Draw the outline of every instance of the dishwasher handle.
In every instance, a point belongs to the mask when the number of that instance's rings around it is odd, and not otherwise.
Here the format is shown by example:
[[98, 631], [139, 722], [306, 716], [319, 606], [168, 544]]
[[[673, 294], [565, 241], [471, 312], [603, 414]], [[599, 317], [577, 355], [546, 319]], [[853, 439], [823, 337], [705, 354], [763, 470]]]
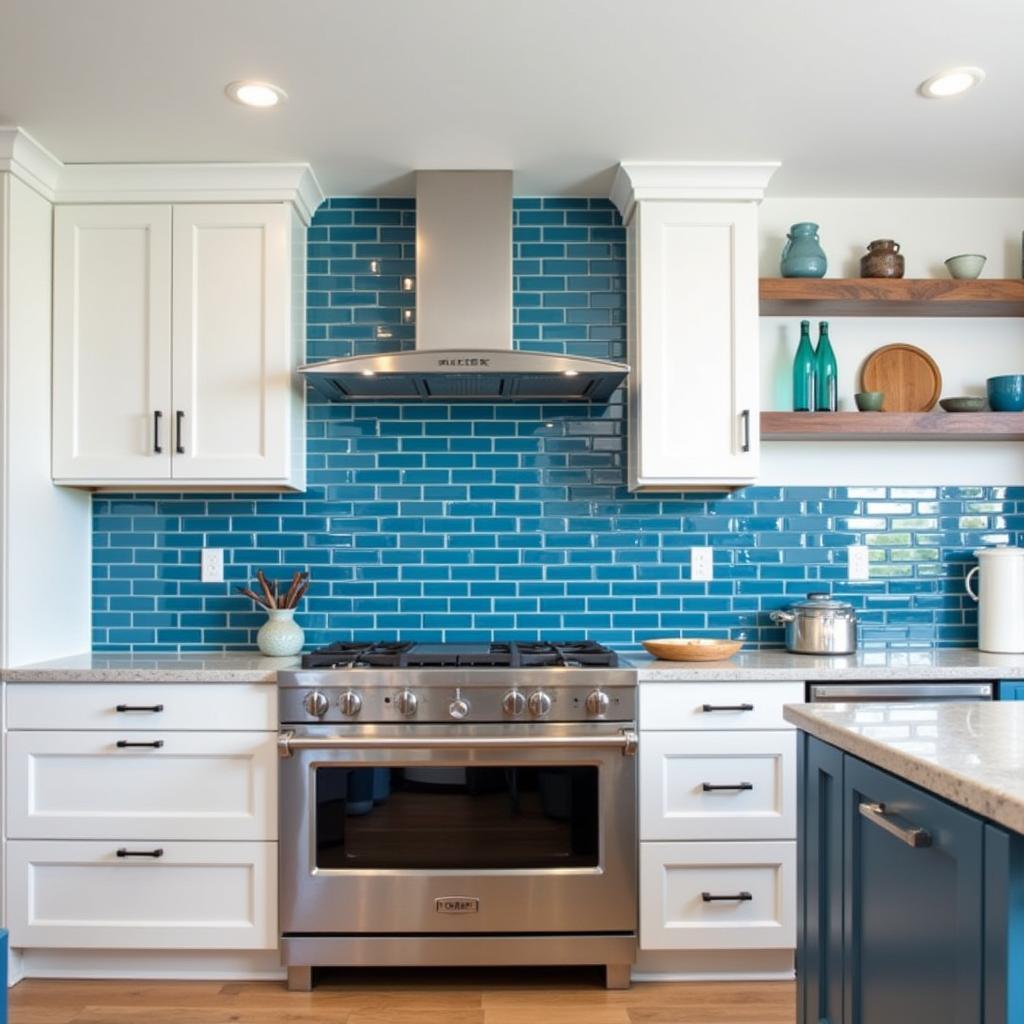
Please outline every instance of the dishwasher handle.
[[278, 749], [281, 758], [289, 758], [295, 751], [308, 750], [429, 750], [572, 748], [619, 748], [624, 756], [636, 756], [638, 741], [637, 733], [629, 728], [614, 734], [589, 736], [585, 735], [554, 736], [536, 735], [413, 737], [352, 736], [296, 737], [292, 730], [283, 731], [278, 737]]
[[809, 703], [864, 701], [889, 702], [943, 700], [993, 700], [993, 684], [989, 682], [973, 683], [954, 683], [908, 682], [904, 683], [824, 684], [809, 684]]

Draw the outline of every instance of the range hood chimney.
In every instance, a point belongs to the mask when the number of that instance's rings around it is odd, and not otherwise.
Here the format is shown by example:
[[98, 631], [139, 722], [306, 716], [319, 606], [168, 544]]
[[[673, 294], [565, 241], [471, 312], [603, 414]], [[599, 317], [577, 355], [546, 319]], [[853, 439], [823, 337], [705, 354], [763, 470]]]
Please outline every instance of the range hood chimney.
[[512, 348], [512, 171], [425, 171], [417, 173], [416, 349], [412, 351], [341, 358], [303, 365], [299, 370], [319, 392], [334, 401], [427, 401], [526, 402], [607, 401], [629, 372], [627, 365], [600, 359], [520, 351]]

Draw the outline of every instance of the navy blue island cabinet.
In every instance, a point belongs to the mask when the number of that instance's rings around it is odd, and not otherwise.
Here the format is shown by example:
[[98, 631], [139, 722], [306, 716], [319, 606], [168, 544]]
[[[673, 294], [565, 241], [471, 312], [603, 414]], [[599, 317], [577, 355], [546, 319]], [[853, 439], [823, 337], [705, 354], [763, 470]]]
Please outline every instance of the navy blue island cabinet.
[[806, 734], [801, 736], [798, 955], [798, 1024], [1024, 1024], [1024, 839]]

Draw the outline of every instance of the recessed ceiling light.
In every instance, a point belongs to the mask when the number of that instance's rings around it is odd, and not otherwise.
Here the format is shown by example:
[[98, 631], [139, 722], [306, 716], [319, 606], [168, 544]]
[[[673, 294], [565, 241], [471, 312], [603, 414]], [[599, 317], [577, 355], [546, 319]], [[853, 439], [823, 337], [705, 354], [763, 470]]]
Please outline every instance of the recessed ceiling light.
[[919, 88], [920, 94], [927, 98], [946, 98], [960, 94], [981, 83], [985, 78], [985, 73], [981, 68], [968, 66], [951, 69], [935, 75], [922, 82]]
[[287, 99], [287, 94], [279, 87], [270, 83], [259, 81], [237, 81], [229, 84], [225, 90], [228, 97], [241, 104], [252, 107], [267, 108], [275, 106]]

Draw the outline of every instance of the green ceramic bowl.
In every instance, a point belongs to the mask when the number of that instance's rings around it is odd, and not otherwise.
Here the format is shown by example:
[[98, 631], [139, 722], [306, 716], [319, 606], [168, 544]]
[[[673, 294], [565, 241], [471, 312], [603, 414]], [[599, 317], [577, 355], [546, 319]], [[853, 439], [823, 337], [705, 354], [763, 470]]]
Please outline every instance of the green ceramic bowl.
[[939, 404], [944, 411], [952, 413], [978, 412], [984, 409], [986, 402], [985, 398], [972, 396], [962, 396], [958, 397], [947, 398], [940, 400]]
[[855, 400], [858, 410], [863, 411], [871, 411], [875, 412], [882, 411], [883, 404], [885, 396], [883, 392], [864, 392], [855, 394]]

